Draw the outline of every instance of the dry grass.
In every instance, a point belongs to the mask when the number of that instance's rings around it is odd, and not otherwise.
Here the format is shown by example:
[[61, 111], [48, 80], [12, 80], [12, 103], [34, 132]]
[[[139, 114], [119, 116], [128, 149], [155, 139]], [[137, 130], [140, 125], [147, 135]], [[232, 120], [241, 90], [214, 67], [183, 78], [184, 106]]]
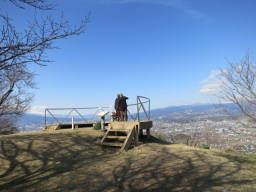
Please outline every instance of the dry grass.
[[181, 145], [170, 145], [155, 143], [147, 143], [126, 152], [120, 154], [117, 150], [101, 147], [100, 142], [101, 132], [88, 129], [82, 129], [84, 130], [72, 131], [43, 132], [20, 134], [0, 137], [0, 191], [188, 191], [194, 192], [203, 191], [242, 191], [251, 192], [256, 191], [256, 156], [227, 153], [218, 151], [193, 148]]

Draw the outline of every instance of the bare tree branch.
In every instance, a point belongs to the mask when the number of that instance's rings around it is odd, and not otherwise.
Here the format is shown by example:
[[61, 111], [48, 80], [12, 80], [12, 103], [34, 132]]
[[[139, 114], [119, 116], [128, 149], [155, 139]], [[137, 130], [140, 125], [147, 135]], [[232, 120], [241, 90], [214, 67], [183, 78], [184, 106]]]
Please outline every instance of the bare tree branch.
[[245, 57], [239, 62], [228, 62], [230, 68], [226, 70], [222, 70], [221, 75], [222, 80], [223, 78], [223, 83], [222, 88], [218, 96], [223, 100], [227, 102], [231, 102], [235, 104], [245, 116], [249, 119], [251, 126], [256, 127], [253, 125], [256, 121], [256, 63], [251, 57], [248, 52]]
[[38, 9], [45, 10], [52, 10], [54, 7], [55, 6], [49, 3], [48, 4], [46, 0], [9, 0], [12, 4], [19, 8], [24, 9], [25, 9], [24, 5], [31, 6]]
[[[0, 125], [2, 121], [12, 123], [16, 117], [24, 113], [28, 108], [32, 100], [33, 95], [29, 93], [30, 89], [35, 87], [34, 78], [34, 73], [29, 70], [29, 65], [34, 64], [41, 66], [47, 65], [50, 61], [47, 57], [47, 51], [56, 48], [54, 44], [56, 40], [63, 39], [69, 37], [83, 34], [89, 21], [89, 16], [85, 17], [78, 26], [72, 26], [69, 22], [65, 20], [63, 14], [62, 14], [58, 20], [48, 16], [39, 18], [35, 16], [34, 21], [22, 32], [18, 32], [8, 16], [0, 15], [1, 24], [0, 25]], [[19, 8], [23, 9], [27, 6], [31, 6], [37, 9], [44, 10], [50, 10], [54, 7], [45, 0], [8, 0], [13, 4]], [[0, 135], [1, 133], [1, 126], [0, 128]]]

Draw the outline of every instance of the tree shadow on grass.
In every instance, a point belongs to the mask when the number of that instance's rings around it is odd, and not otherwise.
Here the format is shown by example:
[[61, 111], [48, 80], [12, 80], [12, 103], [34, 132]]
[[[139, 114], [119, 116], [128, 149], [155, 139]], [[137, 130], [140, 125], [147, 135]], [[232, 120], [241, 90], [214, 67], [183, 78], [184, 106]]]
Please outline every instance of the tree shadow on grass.
[[241, 164], [250, 164], [254, 163], [255, 165], [256, 161], [256, 155], [252, 155], [242, 154], [242, 153], [239, 155], [234, 154], [230, 153], [232, 154], [221, 152], [216, 152], [215, 154], [218, 156], [223, 157], [229, 160], [229, 161]]
[[[229, 159], [224, 156], [222, 161], [217, 162], [211, 160], [209, 156], [201, 151], [194, 150], [188, 151], [184, 150], [180, 153], [176, 153], [167, 148], [166, 144], [144, 145], [148, 149], [137, 154], [132, 151], [121, 154], [117, 153], [113, 155], [114, 151], [109, 152], [109, 148], [102, 148], [97, 138], [90, 136], [64, 134], [57, 138], [53, 135], [29, 136], [20, 137], [18, 140], [6, 139], [1, 140], [0, 152], [0, 161], [9, 166], [0, 169], [0, 190], [13, 191], [101, 191], [180, 191], [189, 192], [212, 191], [243, 191], [241, 186], [249, 186], [254, 182], [248, 177], [237, 177], [242, 169], [242, 164], [246, 162], [233, 163], [233, 159]], [[48, 184], [53, 179], [53, 186], [45, 186], [45, 189], [39, 187], [43, 184]], [[249, 188], [245, 191], [256, 191]]]
[[[232, 177], [233, 175], [238, 173], [241, 169], [241, 165], [237, 165], [231, 169], [226, 169], [229, 163], [228, 161], [216, 164], [213, 164], [206, 160], [202, 154], [194, 152], [195, 159], [181, 155], [171, 153], [164, 148], [163, 147], [161, 152], [145, 163], [142, 159], [137, 162], [138, 166], [133, 166], [134, 162], [130, 157], [126, 158], [125, 162], [115, 167], [112, 172], [113, 180], [102, 186], [99, 191], [104, 191], [104, 189], [115, 191], [188, 191], [195, 192], [211, 190], [214, 191], [218, 191], [218, 187], [222, 190], [233, 185], [233, 189], [229, 189], [229, 191], [235, 191], [236, 187], [240, 185], [249, 185], [252, 181], [247, 178], [239, 179]], [[196, 165], [196, 161], [200, 161], [200, 166]], [[175, 160], [175, 164], [171, 162]]]
[[97, 138], [90, 136], [83, 137], [85, 136], [66, 134], [62, 134], [57, 140], [55, 135], [52, 135], [43, 134], [39, 136], [34, 135], [28, 136], [22, 136], [17, 139], [12, 139], [8, 138], [0, 140], [0, 162], [4, 162], [6, 167], [0, 167], [0, 190], [15, 191], [22, 191], [30, 188], [42, 182], [57, 176], [74, 170], [84, 165], [89, 166], [94, 163], [103, 159], [110, 154], [116, 152], [112, 150], [110, 152], [100, 146]]
[[[68, 191], [76, 191], [78, 186], [85, 191], [144, 191], [148, 192], [153, 191], [179, 191], [190, 192], [213, 191], [230, 191], [228, 192], [243, 191], [251, 192], [255, 191], [255, 184], [252, 178], [239, 176], [242, 166], [241, 164], [235, 164], [227, 159], [218, 162], [214, 161], [211, 161], [211, 157], [208, 157], [207, 154], [196, 150], [190, 152], [188, 156], [186, 151], [179, 154], [171, 152], [165, 146], [167, 145], [163, 145], [160, 147], [149, 146], [149, 150], [156, 151], [156, 153], [149, 156], [139, 155], [123, 154], [123, 158], [118, 161], [106, 161], [105, 164], [108, 168], [97, 171], [76, 183], [66, 183], [61, 187], [62, 191], [68, 188]], [[250, 187], [253, 183], [254, 187]]]
[[158, 138], [154, 136], [150, 135], [150, 136], [148, 139], [146, 135], [144, 135], [140, 138], [141, 140], [144, 144], [147, 143], [151, 143], [166, 144], [173, 144], [171, 142], [167, 142], [166, 140], [159, 138]]
[[[217, 162], [212, 162], [205, 158], [205, 154], [195, 151], [193, 153], [193, 157], [188, 157], [184, 154], [179, 155], [172, 153], [164, 147], [157, 154], [152, 156], [146, 161], [144, 156], [135, 160], [133, 157], [126, 157], [123, 162], [113, 166], [110, 178], [110, 181], [98, 174], [97, 179], [97, 188], [94, 187], [95, 183], [94, 184], [90, 182], [80, 183], [82, 185], [87, 186], [88, 191], [182, 191], [189, 192], [212, 191], [243, 191], [241, 185], [247, 186], [254, 182], [248, 178], [241, 178], [237, 176], [241, 170], [241, 165], [237, 164], [231, 166], [229, 161]], [[255, 191], [255, 187], [254, 189], [247, 188], [246, 191]], [[159, 150], [152, 147], [152, 150]]]

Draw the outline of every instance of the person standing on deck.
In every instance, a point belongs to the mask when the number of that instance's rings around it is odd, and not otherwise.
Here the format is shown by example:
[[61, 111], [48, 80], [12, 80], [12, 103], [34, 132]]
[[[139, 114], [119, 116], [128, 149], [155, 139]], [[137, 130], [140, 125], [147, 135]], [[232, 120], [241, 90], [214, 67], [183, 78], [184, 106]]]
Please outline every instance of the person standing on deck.
[[119, 105], [120, 101], [120, 94], [118, 94], [116, 99], [115, 100], [115, 107], [114, 105], [116, 112], [116, 120], [119, 121], [120, 119], [120, 109]]
[[120, 95], [119, 105], [120, 109], [120, 113], [121, 121], [123, 121], [125, 119], [126, 122], [128, 120], [127, 111], [127, 104], [126, 100], [129, 98], [125, 96], [123, 96], [122, 92]]

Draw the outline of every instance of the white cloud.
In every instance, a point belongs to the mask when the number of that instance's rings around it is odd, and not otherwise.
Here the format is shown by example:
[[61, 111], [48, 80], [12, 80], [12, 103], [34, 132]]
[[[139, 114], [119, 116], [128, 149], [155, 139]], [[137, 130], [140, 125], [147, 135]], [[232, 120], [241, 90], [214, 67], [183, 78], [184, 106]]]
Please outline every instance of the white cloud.
[[221, 72], [220, 70], [213, 70], [209, 76], [209, 77], [201, 81], [202, 85], [203, 84], [200, 90], [201, 93], [206, 94], [214, 94], [218, 93], [221, 89], [225, 80], [220, 76]]
[[213, 80], [214, 79], [219, 75], [221, 74], [221, 71], [219, 70], [213, 70], [209, 76], [209, 77], [201, 81], [201, 83], [208, 83], [208, 82]]
[[40, 114], [40, 115], [44, 114], [45, 108], [47, 108], [47, 106], [31, 106], [30, 109], [25, 113], [34, 114]]
[[222, 82], [221, 80], [216, 80], [214, 81], [204, 85], [201, 87], [200, 92], [204, 94], [214, 94], [219, 92], [221, 88]]

